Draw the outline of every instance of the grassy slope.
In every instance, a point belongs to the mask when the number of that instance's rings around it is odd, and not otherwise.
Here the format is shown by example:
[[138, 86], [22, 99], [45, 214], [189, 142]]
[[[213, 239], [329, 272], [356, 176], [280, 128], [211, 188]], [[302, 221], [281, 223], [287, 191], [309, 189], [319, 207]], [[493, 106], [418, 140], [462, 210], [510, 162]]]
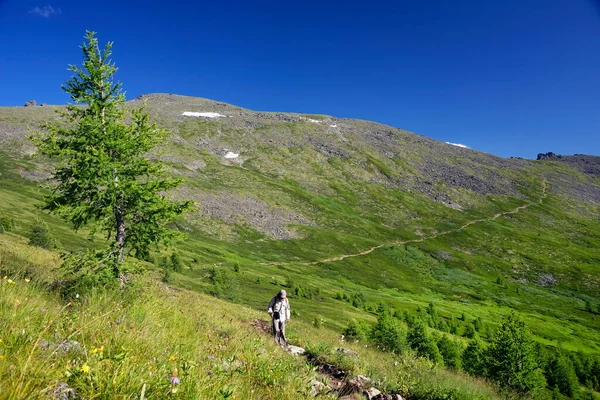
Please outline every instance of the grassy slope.
[[[179, 139], [168, 144], [160, 156], [176, 170], [185, 172], [186, 187], [182, 194], [194, 196], [195, 191], [254, 197], [273, 207], [294, 211], [314, 221], [316, 226], [293, 225], [300, 237], [288, 240], [275, 240], [256, 231], [248, 221], [232, 224], [197, 213], [178, 225], [189, 231], [189, 238], [177, 248], [190, 268], [174, 279], [178, 286], [199, 291], [214, 290], [207, 278], [209, 269], [215, 265], [228, 272], [236, 301], [262, 310], [267, 299], [286, 282], [314, 291], [310, 298], [292, 296], [292, 302], [302, 321], [324, 318], [326, 327], [339, 331], [352, 318], [374, 321], [374, 313], [334, 299], [337, 292], [363, 293], [371, 311], [381, 302], [399, 310], [413, 312], [433, 300], [444, 318], [455, 321], [463, 312], [468, 320], [481, 317], [489, 333], [502, 315], [516, 308], [541, 344], [591, 353], [600, 353], [600, 319], [585, 310], [585, 300], [599, 304], [600, 226], [597, 221], [598, 204], [575, 201], [560, 189], [561, 179], [598, 187], [599, 179], [586, 176], [562, 164], [528, 162], [513, 168], [495, 166], [495, 161], [476, 154], [465, 165], [465, 157], [401, 130], [393, 149], [402, 149], [402, 157], [384, 157], [360, 135], [361, 129], [373, 129], [367, 122], [352, 121], [351, 140], [342, 147], [350, 157], [325, 157], [300, 139], [312, 138], [327, 141], [322, 128], [312, 123], [269, 123], [248, 130], [223, 122], [173, 119], [180, 110], [173, 106], [149, 103], [150, 108], [161, 124], [176, 130]], [[422, 178], [421, 166], [426, 160], [438, 157], [449, 165], [487, 174], [501, 173], [503, 179], [517, 183], [520, 196], [484, 195], [434, 182], [436, 188], [465, 206], [463, 211], [452, 210], [417, 190], [404, 190], [392, 182], [412, 182]], [[40, 161], [29, 157], [21, 135], [4, 142], [0, 159], [0, 212], [18, 221], [18, 234], [27, 232], [42, 194], [35, 184], [20, 177], [19, 172], [39, 169]], [[459, 232], [408, 245], [386, 246], [364, 256], [313, 265], [308, 262], [362, 251], [376, 245], [428, 236], [528, 204], [530, 208], [492, 221], [475, 224]], [[0, 109], [1, 124], [19, 127], [51, 117], [51, 109]], [[228, 165], [210, 149], [195, 144], [204, 138], [234, 150], [244, 149], [244, 167]], [[43, 216], [53, 227], [66, 249], [94, 245], [53, 217]], [[549, 287], [536, 284], [542, 274], [552, 274], [558, 281]], [[211, 111], [212, 103], [199, 99], [193, 110]], [[200, 160], [206, 165], [199, 171], [191, 170], [185, 165]], [[299, 142], [288, 147], [268, 142], [291, 139]], [[548, 183], [548, 196], [539, 204], [545, 179]], [[241, 265], [240, 273], [232, 272], [235, 262]], [[248, 121], [260, 122], [258, 117], [247, 116]], [[489, 170], [477, 169], [489, 161]]]
[[[53, 281], [58, 258], [52, 253], [27, 246], [17, 235], [0, 235], [0, 271], [8, 275], [0, 283], [0, 398], [7, 399], [41, 398], [52, 393], [58, 382], [65, 382], [82, 397], [100, 399], [139, 398], [143, 388], [147, 399], [176, 398], [180, 399], [225, 398], [225, 393], [232, 392], [232, 399], [293, 399], [310, 397], [310, 380], [317, 378], [323, 380], [303, 358], [295, 358], [283, 352], [269, 339], [251, 328], [251, 320], [264, 317], [264, 313], [194, 292], [172, 288], [147, 277], [138, 281], [124, 293], [103, 292], [81, 297], [66, 304], [48, 289], [48, 283]], [[294, 319], [290, 326], [291, 340], [325, 356], [332, 357], [355, 373], [370, 374], [383, 389], [399, 390], [417, 397], [454, 388], [461, 398], [498, 399], [493, 387], [484, 382], [437, 368], [427, 362], [405, 356], [404, 360], [366, 348], [359, 344], [341, 343], [338, 334]], [[42, 341], [57, 343], [63, 340], [74, 340], [81, 345], [80, 351], [63, 352], [45, 348]], [[351, 348], [360, 354], [359, 359], [335, 357], [335, 347], [341, 345]], [[169, 378], [175, 371], [181, 381], [173, 394]]]

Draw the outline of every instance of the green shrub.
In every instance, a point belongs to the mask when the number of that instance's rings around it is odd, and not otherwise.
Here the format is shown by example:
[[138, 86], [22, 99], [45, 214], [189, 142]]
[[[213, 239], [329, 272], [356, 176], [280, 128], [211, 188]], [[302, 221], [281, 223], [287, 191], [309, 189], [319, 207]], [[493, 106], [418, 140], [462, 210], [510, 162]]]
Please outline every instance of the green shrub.
[[213, 286], [210, 292], [213, 296], [230, 300], [237, 300], [237, 287], [234, 280], [230, 276], [227, 271], [217, 267], [218, 266], [213, 266], [209, 271], [209, 281]]
[[317, 317], [315, 317], [313, 321], [313, 326], [319, 329], [323, 326], [324, 319]]
[[0, 218], [0, 233], [11, 232], [15, 227], [14, 219], [13, 221], [10, 217], [3, 216], [1, 217]]
[[357, 340], [362, 341], [367, 340], [369, 336], [369, 332], [370, 328], [364, 321], [359, 321], [352, 319], [349, 323], [347, 327], [344, 329], [343, 334], [348, 340]]
[[512, 313], [506, 317], [495, 333], [494, 338], [486, 352], [487, 366], [487, 376], [491, 379], [497, 381], [501, 386], [509, 388], [521, 393], [534, 393], [546, 385], [533, 342], [525, 327], [524, 323], [516, 314]]
[[170, 269], [166, 268], [164, 268], [163, 271], [163, 275], [162, 280], [164, 283], [171, 284], [173, 281], [172, 277], [172, 273]]
[[237, 262], [236, 262], [233, 267], [234, 272], [239, 273], [240, 271], [240, 264]]
[[71, 253], [64, 256], [64, 260], [60, 268], [61, 274], [61, 280], [58, 285], [60, 291], [63, 296], [68, 298], [84, 294], [95, 288], [112, 288], [124, 285], [127, 280], [127, 276], [141, 272], [142, 268], [136, 259], [127, 259], [124, 263], [118, 264], [113, 257], [105, 251], [91, 250], [87, 249], [84, 253]]
[[558, 388], [561, 393], [572, 398], [578, 389], [578, 381], [574, 366], [571, 360], [565, 355], [561, 353], [553, 354], [546, 365], [545, 374], [549, 388]]
[[407, 335], [407, 342], [410, 347], [415, 350], [418, 356], [427, 358], [436, 363], [442, 362], [442, 358], [436, 343], [428, 332], [427, 327], [423, 321], [417, 318], [409, 328]]
[[59, 242], [53, 237], [47, 224], [40, 219], [36, 219], [32, 228], [27, 237], [29, 240], [29, 245], [40, 247], [47, 249], [56, 249], [60, 248]]
[[183, 271], [183, 264], [179, 256], [176, 252], [173, 252], [170, 257], [170, 265], [173, 271], [180, 273]]
[[440, 339], [437, 342], [437, 346], [442, 357], [445, 365], [449, 368], [456, 370], [460, 369], [461, 365], [460, 351], [458, 344], [450, 340], [446, 335], [442, 335]]
[[469, 374], [475, 376], [485, 376], [485, 351], [482, 343], [479, 338], [475, 337], [474, 339], [470, 340], [466, 348], [462, 354], [462, 366], [465, 371]]
[[388, 313], [384, 313], [379, 315], [377, 323], [371, 330], [370, 335], [371, 340], [384, 351], [389, 351], [398, 354], [405, 352], [405, 333], [401, 327], [399, 321], [393, 318]]

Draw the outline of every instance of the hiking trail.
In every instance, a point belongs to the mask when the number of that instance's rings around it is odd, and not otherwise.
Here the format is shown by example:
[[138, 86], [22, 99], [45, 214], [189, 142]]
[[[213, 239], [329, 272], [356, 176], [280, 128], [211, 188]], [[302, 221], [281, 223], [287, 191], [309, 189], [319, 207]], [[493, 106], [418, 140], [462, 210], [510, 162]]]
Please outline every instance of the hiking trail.
[[384, 247], [388, 247], [413, 243], [418, 243], [437, 238], [438, 237], [461, 231], [474, 224], [496, 220], [498, 218], [507, 215], [515, 214], [534, 205], [541, 204], [547, 196], [547, 184], [544, 179], [541, 184], [542, 188], [542, 194], [537, 202], [532, 202], [517, 207], [509, 211], [501, 212], [487, 218], [483, 218], [470, 221], [457, 228], [439, 232], [433, 235], [419, 238], [380, 244], [360, 252], [352, 254], [346, 254], [338, 256], [310, 262], [303, 262], [302, 265], [314, 265], [320, 263], [339, 261], [343, 260], [347, 258], [357, 257], [369, 254], [378, 249]]

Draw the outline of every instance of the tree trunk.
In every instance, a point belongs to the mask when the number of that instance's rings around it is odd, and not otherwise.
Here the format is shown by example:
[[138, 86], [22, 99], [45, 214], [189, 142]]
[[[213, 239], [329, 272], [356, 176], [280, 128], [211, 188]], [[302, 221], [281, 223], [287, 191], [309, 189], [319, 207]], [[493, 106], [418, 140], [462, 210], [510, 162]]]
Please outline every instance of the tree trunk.
[[115, 237], [117, 248], [117, 259], [118, 263], [122, 263], [124, 261], [124, 257], [125, 229], [125, 223], [123, 215], [121, 210], [118, 205], [115, 211], [116, 227], [116, 239]]
[[120, 265], [124, 261], [124, 257], [125, 231], [125, 222], [124, 220], [122, 194], [118, 190], [119, 183], [119, 179], [116, 168], [113, 171], [114, 181], [114, 185], [116, 192], [117, 203], [114, 208], [116, 228], [116, 235], [115, 239], [117, 248], [117, 261]]

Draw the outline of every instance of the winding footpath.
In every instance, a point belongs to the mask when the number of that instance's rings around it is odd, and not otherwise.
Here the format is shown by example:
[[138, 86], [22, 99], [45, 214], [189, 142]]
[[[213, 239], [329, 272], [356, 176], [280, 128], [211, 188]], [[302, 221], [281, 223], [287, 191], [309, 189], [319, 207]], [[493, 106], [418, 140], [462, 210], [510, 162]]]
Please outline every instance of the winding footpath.
[[383, 243], [358, 253], [341, 255], [336, 257], [328, 258], [321, 260], [301, 263], [305, 265], [312, 265], [343, 260], [347, 258], [357, 257], [369, 254], [378, 249], [384, 247], [388, 247], [413, 243], [419, 243], [442, 236], [461, 231], [474, 224], [496, 220], [498, 218], [506, 215], [515, 214], [536, 204], [542, 204], [543, 200], [547, 197], [547, 185], [545, 179], [542, 183], [542, 195], [538, 201], [523, 205], [509, 211], [498, 213], [488, 218], [477, 219], [468, 222], [458, 228], [440, 232], [430, 236], [422, 237], [417, 239], [413, 239], [388, 243]]

